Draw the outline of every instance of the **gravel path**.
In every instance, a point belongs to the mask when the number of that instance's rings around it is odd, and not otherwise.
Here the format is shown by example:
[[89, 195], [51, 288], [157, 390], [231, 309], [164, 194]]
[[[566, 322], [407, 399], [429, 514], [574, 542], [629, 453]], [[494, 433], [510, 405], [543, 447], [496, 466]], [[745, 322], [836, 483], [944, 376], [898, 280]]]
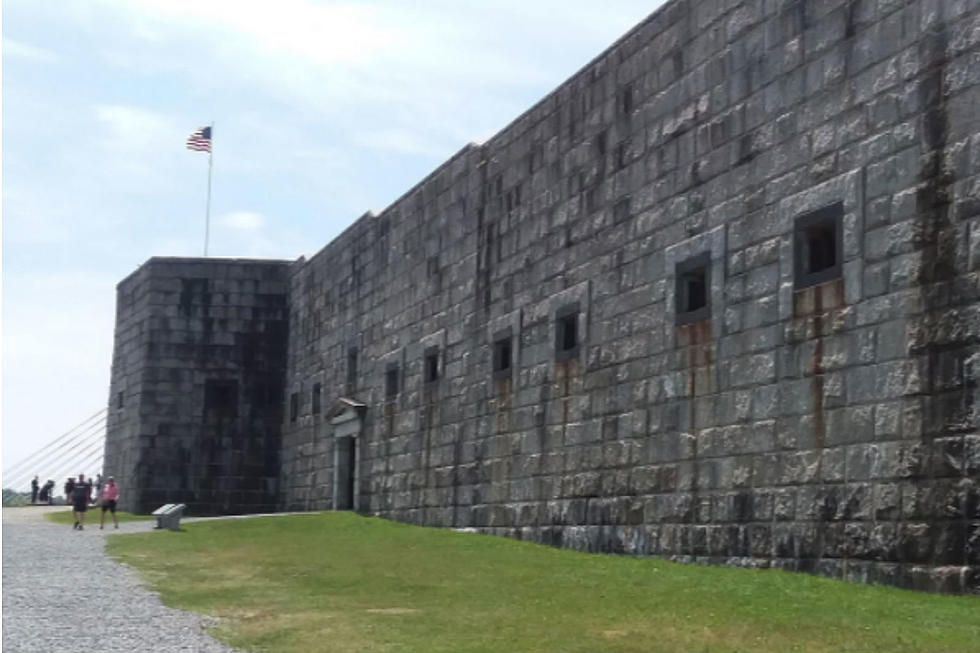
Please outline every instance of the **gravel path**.
[[[135, 571], [110, 560], [104, 553], [104, 534], [152, 530], [153, 522], [121, 522], [119, 530], [99, 530], [97, 521], [80, 532], [45, 521], [42, 516], [48, 507], [2, 509], [2, 604], [3, 616], [2, 649], [11, 653], [48, 653], [59, 650], [79, 650], [106, 653], [158, 652], [231, 653], [237, 651], [220, 643], [203, 630], [209, 622], [204, 616], [164, 607], [157, 596], [143, 587]], [[90, 511], [89, 519], [98, 514]]]

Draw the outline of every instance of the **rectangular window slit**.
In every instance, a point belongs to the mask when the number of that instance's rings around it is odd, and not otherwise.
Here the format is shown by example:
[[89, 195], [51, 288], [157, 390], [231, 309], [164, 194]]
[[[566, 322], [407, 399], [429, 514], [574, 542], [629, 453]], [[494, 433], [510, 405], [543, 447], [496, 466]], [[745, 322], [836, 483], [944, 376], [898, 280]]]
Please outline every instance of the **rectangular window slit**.
[[392, 363], [387, 366], [385, 377], [385, 392], [386, 398], [390, 399], [397, 396], [399, 389], [399, 372], [397, 363]]
[[349, 391], [352, 391], [355, 386], [356, 388], [357, 376], [358, 351], [356, 347], [349, 347], [347, 354], [347, 375], [346, 380]]
[[675, 294], [676, 324], [683, 324], [710, 319], [710, 252], [704, 252], [677, 264], [675, 271]]
[[580, 342], [580, 336], [578, 327], [579, 307], [576, 303], [560, 309], [556, 314], [555, 323], [555, 351], [557, 360], [564, 360], [573, 358], [577, 355]]
[[512, 336], [509, 330], [496, 334], [493, 344], [492, 354], [493, 358], [492, 363], [494, 378], [510, 378], [512, 367]]
[[794, 229], [794, 285], [797, 290], [842, 277], [842, 236], [843, 202], [838, 202], [796, 217]]
[[321, 383], [314, 383], [312, 387], [311, 400], [311, 408], [312, 414], [317, 415], [321, 412]]
[[432, 347], [426, 350], [424, 362], [424, 377], [426, 383], [435, 383], [439, 378], [439, 353], [437, 347]]
[[622, 94], [621, 108], [624, 115], [630, 115], [633, 110], [633, 84], [627, 84], [624, 88]]

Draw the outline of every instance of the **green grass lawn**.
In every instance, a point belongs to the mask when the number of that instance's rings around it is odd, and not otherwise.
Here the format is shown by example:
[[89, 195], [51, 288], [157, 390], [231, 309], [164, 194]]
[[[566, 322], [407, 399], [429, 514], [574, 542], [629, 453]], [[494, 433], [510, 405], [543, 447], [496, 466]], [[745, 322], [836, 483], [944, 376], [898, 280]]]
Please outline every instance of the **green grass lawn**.
[[800, 574], [675, 564], [659, 560], [584, 554], [500, 538], [409, 526], [343, 512], [185, 524], [185, 531], [110, 536], [108, 550], [117, 559], [138, 568], [167, 604], [223, 618], [214, 633], [230, 644], [252, 651], [436, 652], [589, 652], [683, 653], [824, 651], [951, 652], [976, 653], [980, 648], [980, 597], [943, 596], [847, 583]]
[[[49, 512], [44, 515], [45, 519], [58, 524], [72, 525], [74, 521], [72, 510], [67, 508], [63, 511], [53, 512]], [[90, 507], [86, 513], [85, 522], [86, 526], [98, 525], [101, 519], [101, 508]], [[116, 512], [117, 517], [120, 522], [132, 521], [149, 520], [154, 519], [151, 515], [140, 515], [119, 511]], [[111, 513], [106, 512], [106, 524], [111, 526], [112, 522]]]

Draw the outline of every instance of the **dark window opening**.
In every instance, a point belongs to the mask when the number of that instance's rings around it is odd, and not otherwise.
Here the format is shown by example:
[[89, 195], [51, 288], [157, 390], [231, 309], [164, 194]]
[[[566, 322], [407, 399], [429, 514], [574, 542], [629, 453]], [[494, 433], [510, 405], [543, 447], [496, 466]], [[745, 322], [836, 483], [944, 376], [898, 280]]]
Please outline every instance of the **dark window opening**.
[[321, 383], [314, 383], [312, 387], [311, 400], [311, 408], [312, 414], [317, 415], [321, 412]]
[[816, 273], [836, 265], [836, 239], [835, 230], [832, 225], [820, 225], [806, 230], [805, 236], [807, 245], [808, 260], [806, 273], [811, 274]]
[[675, 273], [676, 279], [675, 291], [676, 323], [681, 324], [710, 319], [710, 253], [706, 252], [677, 264]]
[[439, 264], [439, 258], [438, 254], [428, 258], [427, 268], [428, 276], [432, 284], [432, 288], [435, 293], [438, 293], [442, 291], [442, 273]]
[[425, 351], [424, 366], [424, 378], [426, 383], [432, 383], [438, 380], [439, 376], [439, 355], [437, 347], [430, 347]]
[[209, 285], [209, 280], [206, 278], [181, 278], [181, 290], [179, 300], [179, 313], [183, 316], [193, 316], [193, 311], [192, 307], [196, 304], [205, 305], [210, 304]]
[[557, 360], [564, 360], [573, 358], [578, 354], [579, 340], [578, 325], [579, 309], [577, 303], [559, 310], [556, 314], [555, 331], [555, 347]]
[[355, 284], [359, 283], [359, 258], [357, 254], [353, 254], [350, 263], [350, 275], [351, 283]]
[[237, 413], [238, 387], [237, 381], [233, 380], [207, 380], [205, 384], [205, 411], [231, 416]]
[[633, 84], [627, 84], [623, 89], [621, 97], [621, 110], [624, 115], [630, 115], [633, 110]]
[[294, 423], [297, 421], [299, 409], [299, 393], [293, 392], [290, 396], [290, 422]]
[[508, 330], [504, 332], [497, 334], [494, 340], [492, 356], [493, 356], [492, 365], [494, 378], [510, 378], [512, 367], [512, 346], [513, 342], [511, 332]]
[[124, 406], [124, 393], [122, 392], [118, 392], [117, 395], [117, 409], [122, 409]]
[[621, 142], [616, 146], [615, 153], [615, 165], [617, 170], [622, 169], [627, 165], [627, 145], [625, 142]]
[[594, 143], [595, 145], [597, 155], [601, 157], [605, 155], [607, 150], [607, 139], [608, 135], [606, 131], [603, 131], [596, 135]]
[[494, 246], [496, 226], [494, 222], [490, 222], [485, 225], [485, 244], [486, 248], [485, 261], [487, 268], [492, 261], [492, 254], [494, 250]]
[[573, 315], [564, 317], [559, 319], [560, 329], [560, 349], [566, 351], [574, 348], [577, 344], [577, 317]]
[[352, 388], [356, 386], [357, 378], [357, 372], [358, 352], [356, 347], [349, 347], [347, 355], [347, 376], [346, 381], [349, 388]]
[[697, 310], [703, 308], [707, 305], [706, 296], [706, 271], [702, 268], [685, 276], [686, 300], [685, 312]]
[[386, 398], [390, 399], [397, 396], [399, 389], [399, 373], [397, 363], [392, 363], [387, 366], [385, 377], [385, 392]]
[[842, 232], [843, 202], [833, 204], [802, 215], [796, 219], [794, 238], [795, 272], [795, 285], [797, 289], [819, 284], [842, 277]]

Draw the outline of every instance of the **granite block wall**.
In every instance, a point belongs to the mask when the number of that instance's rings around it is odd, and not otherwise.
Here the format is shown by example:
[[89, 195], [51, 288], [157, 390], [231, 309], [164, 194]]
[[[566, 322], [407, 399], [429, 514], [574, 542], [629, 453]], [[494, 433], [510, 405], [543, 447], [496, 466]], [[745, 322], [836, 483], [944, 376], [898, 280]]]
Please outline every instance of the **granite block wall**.
[[[863, 581], [942, 591], [980, 591], [980, 111], [980, 7], [974, 2], [926, 0], [672, 0], [482, 146], [470, 144], [378, 215], [366, 214], [311, 259], [294, 267], [290, 282], [288, 353], [279, 469], [281, 509], [347, 508], [414, 523], [467, 528], [581, 549], [756, 567], [780, 567]], [[341, 397], [365, 405], [358, 435], [339, 437], [335, 422], [348, 410]]]
[[289, 262], [227, 259], [152, 258], [117, 287], [117, 317], [104, 468], [105, 475], [115, 475], [121, 488], [122, 509], [147, 513], [166, 503], [185, 503], [192, 514], [267, 512], [276, 509], [288, 314], [287, 299]]

